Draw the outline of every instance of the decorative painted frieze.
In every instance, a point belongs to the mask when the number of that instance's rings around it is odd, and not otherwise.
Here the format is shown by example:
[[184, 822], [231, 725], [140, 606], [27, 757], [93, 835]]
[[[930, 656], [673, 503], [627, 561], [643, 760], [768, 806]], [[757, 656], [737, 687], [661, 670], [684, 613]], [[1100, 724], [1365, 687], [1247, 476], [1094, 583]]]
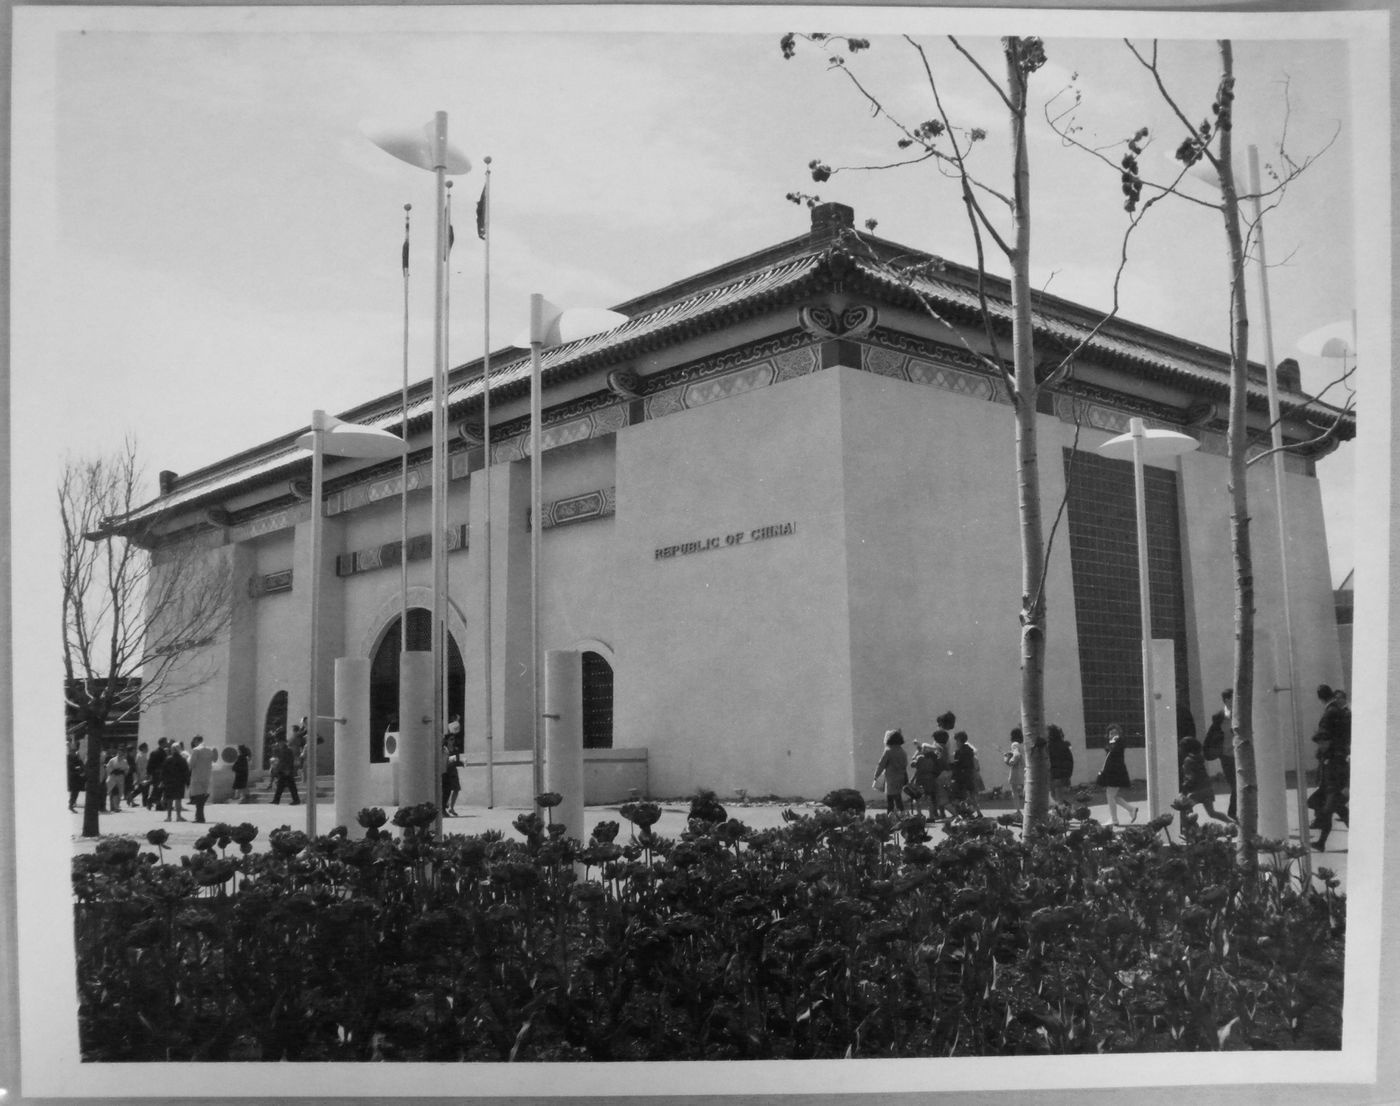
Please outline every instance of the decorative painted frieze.
[[310, 503], [300, 503], [265, 514], [228, 528], [227, 533], [228, 541], [234, 543], [250, 541], [297, 525], [310, 519]]
[[557, 500], [542, 506], [543, 529], [547, 530], [551, 528], [616, 516], [615, 487], [609, 487]]
[[971, 352], [960, 347], [933, 343], [916, 343], [881, 330], [878, 335], [880, 344], [862, 346], [862, 368], [877, 375], [935, 387], [991, 402], [1008, 402], [1003, 384]]
[[254, 576], [249, 580], [248, 591], [249, 596], [253, 598], [260, 598], [270, 594], [291, 591], [293, 587], [293, 570], [289, 569]]
[[[391, 567], [398, 567], [402, 562], [403, 543], [398, 540], [366, 549], [338, 555], [336, 559], [336, 575], [344, 577]], [[407, 546], [407, 561], [427, 560], [431, 555], [431, 534], [410, 536]], [[459, 524], [448, 529], [446, 533], [446, 548], [450, 552], [468, 548], [468, 528], [466, 524]]]
[[[329, 517], [357, 509], [382, 500], [399, 497], [403, 492], [404, 477], [401, 471], [391, 475], [377, 478], [343, 488], [326, 497], [325, 515]], [[409, 466], [407, 478], [409, 492], [431, 487], [431, 463], [426, 461]]]

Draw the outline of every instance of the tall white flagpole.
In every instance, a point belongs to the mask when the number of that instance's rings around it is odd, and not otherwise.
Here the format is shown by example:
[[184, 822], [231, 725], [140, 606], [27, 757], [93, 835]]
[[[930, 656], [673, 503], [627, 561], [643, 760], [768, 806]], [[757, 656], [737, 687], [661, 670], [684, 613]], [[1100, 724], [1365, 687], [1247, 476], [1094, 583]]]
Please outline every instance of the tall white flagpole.
[[313, 411], [310, 433], [312, 452], [310, 550], [310, 600], [309, 621], [310, 627], [309, 682], [305, 754], [307, 794], [302, 798], [306, 805], [305, 818], [306, 836], [313, 841], [317, 835], [317, 743], [319, 739], [320, 708], [319, 699], [319, 615], [321, 599], [321, 551], [323, 539], [323, 479], [324, 433], [327, 428], [327, 414], [320, 409]]
[[541, 426], [542, 394], [541, 363], [545, 337], [547, 302], [542, 295], [536, 293], [531, 295], [531, 337], [530, 446], [531, 454], [530, 479], [531, 647], [532, 729], [532, 805], [543, 791], [541, 732], [542, 696], [540, 637], [540, 570], [542, 517]]
[[484, 587], [483, 641], [485, 700], [486, 803], [488, 808], [494, 808], [493, 676], [492, 629], [492, 593], [491, 500], [490, 474], [491, 460], [490, 373], [490, 202], [491, 158], [484, 157], [486, 178], [480, 203], [479, 233], [484, 243], [484, 286], [483, 325], [484, 343], [483, 366], [483, 440], [484, 455], [482, 471], [484, 494], [482, 545], [483, 549]]
[[[433, 171], [435, 176], [437, 229], [435, 254], [436, 294], [433, 391], [432, 447], [433, 457], [431, 546], [433, 575], [432, 637], [433, 681], [432, 726], [428, 738], [433, 755], [424, 758], [423, 763], [436, 766], [441, 755], [440, 745], [445, 728], [443, 713], [444, 686], [446, 573], [445, 538], [446, 516], [445, 411], [447, 251], [446, 167], [447, 155], [447, 113], [435, 112], [433, 138]], [[421, 782], [429, 786], [428, 795], [440, 797], [440, 773], [434, 773], [434, 779]]]
[[[400, 559], [401, 604], [401, 654], [408, 650], [408, 572], [407, 565], [408, 543], [408, 399], [409, 377], [409, 238], [411, 204], [405, 204], [405, 233], [402, 257], [403, 281], [403, 366], [401, 399], [402, 407], [401, 436], [405, 444], [401, 468], [401, 536]], [[403, 732], [401, 719], [398, 732]]]
[[440, 668], [440, 711], [443, 724], [434, 736], [437, 771], [435, 778], [438, 797], [435, 831], [440, 837], [442, 830], [443, 806], [440, 782], [445, 766], [444, 742], [451, 714], [450, 703], [450, 633], [447, 623], [447, 608], [450, 601], [450, 550], [447, 544], [446, 527], [449, 515], [450, 461], [448, 446], [448, 430], [450, 403], [447, 386], [450, 367], [450, 256], [453, 240], [451, 209], [451, 179], [445, 182], [446, 223], [445, 248], [443, 260], [443, 412], [441, 428], [441, 459], [443, 482], [443, 532], [444, 551], [441, 568], [444, 619], [442, 631], [443, 649], [438, 661]]
[[1305, 846], [1298, 857], [1305, 882], [1311, 874], [1309, 815], [1306, 803], [1306, 770], [1302, 733], [1298, 718], [1296, 658], [1291, 614], [1285, 486], [1285, 471], [1277, 373], [1273, 344], [1270, 299], [1260, 194], [1258, 148], [1251, 144], [1248, 148], [1248, 168], [1255, 227], [1258, 245], [1257, 254], [1261, 302], [1263, 312], [1267, 391], [1271, 429], [1272, 462], [1275, 490], [1284, 630], [1286, 640], [1288, 716], [1295, 759], [1295, 808], [1300, 842]]

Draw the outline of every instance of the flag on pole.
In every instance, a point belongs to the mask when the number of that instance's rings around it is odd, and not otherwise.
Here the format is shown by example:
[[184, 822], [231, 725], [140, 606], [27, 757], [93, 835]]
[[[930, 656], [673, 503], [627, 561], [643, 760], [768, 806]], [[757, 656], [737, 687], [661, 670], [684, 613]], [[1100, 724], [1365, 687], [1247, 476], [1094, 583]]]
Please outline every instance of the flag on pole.
[[488, 195], [489, 181], [488, 185], [484, 186], [476, 207], [477, 236], [484, 241], [487, 237], [488, 215]]
[[402, 269], [405, 276], [409, 271], [409, 258], [410, 254], [408, 217], [405, 218], [405, 235], [402, 247]]

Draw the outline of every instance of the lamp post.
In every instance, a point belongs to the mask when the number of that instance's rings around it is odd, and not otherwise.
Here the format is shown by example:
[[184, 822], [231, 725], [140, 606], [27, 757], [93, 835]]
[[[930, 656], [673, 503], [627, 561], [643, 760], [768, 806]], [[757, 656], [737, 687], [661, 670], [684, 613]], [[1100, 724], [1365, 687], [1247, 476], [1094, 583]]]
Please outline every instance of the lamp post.
[[531, 474], [530, 503], [532, 741], [532, 795], [537, 796], [544, 791], [541, 736], [543, 708], [541, 671], [542, 667], [540, 624], [540, 580], [542, 516], [542, 462], [541, 458], [542, 354], [545, 348], [574, 341], [613, 329], [626, 321], [626, 316], [604, 309], [561, 309], [537, 293], [531, 295], [528, 342], [515, 341], [517, 347], [527, 344], [531, 352], [530, 435]]
[[385, 431], [339, 420], [318, 409], [312, 413], [311, 429], [296, 439], [296, 446], [312, 450], [311, 520], [309, 549], [310, 571], [310, 630], [307, 750], [306, 757], [308, 794], [306, 798], [306, 834], [313, 839], [316, 835], [316, 767], [319, 724], [326, 716], [321, 715], [319, 703], [319, 635], [323, 514], [323, 472], [325, 455], [358, 458], [387, 458], [400, 455], [406, 449], [404, 440]]
[[[446, 518], [447, 508], [446, 401], [447, 272], [449, 233], [446, 203], [446, 175], [463, 175], [470, 171], [471, 161], [448, 144], [448, 113], [437, 111], [432, 122], [418, 130], [400, 131], [367, 126], [365, 133], [375, 145], [400, 160], [435, 174], [436, 203], [434, 367], [432, 380], [431, 555], [433, 585], [431, 633], [433, 678], [432, 729], [429, 739], [435, 749], [445, 730], [443, 705], [446, 683], [444, 672], [447, 656], [445, 633], [446, 613]], [[414, 795], [419, 802], [431, 796]], [[400, 718], [401, 731], [407, 720]]]
[[1141, 418], [1130, 418], [1129, 432], [1110, 439], [1098, 447], [1100, 455], [1118, 459], [1131, 458], [1134, 471], [1140, 613], [1142, 632], [1142, 661], [1144, 728], [1149, 818], [1154, 820], [1160, 812], [1156, 784], [1156, 766], [1157, 742], [1154, 697], [1149, 570], [1147, 542], [1144, 463], [1148, 460], [1165, 460], [1196, 449], [1200, 443], [1188, 435], [1166, 429], [1146, 428]]

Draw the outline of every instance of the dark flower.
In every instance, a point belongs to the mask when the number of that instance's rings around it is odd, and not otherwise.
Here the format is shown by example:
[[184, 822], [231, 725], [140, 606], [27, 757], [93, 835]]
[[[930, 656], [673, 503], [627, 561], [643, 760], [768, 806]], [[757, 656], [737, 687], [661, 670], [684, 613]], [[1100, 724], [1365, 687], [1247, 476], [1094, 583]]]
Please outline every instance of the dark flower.
[[646, 829], [655, 824], [660, 818], [662, 812], [658, 804], [650, 802], [630, 802], [620, 807], [619, 813], [635, 826], [641, 829]]
[[601, 844], [606, 844], [615, 840], [620, 829], [619, 823], [610, 820], [597, 823], [593, 828], [590, 835], [592, 840]]
[[257, 837], [259, 830], [254, 824], [244, 822], [230, 830], [231, 839], [241, 845], [250, 843]]
[[286, 857], [294, 856], [302, 851], [308, 845], [308, 838], [304, 832], [291, 830], [287, 825], [269, 832], [269, 844], [273, 851], [279, 855]]

